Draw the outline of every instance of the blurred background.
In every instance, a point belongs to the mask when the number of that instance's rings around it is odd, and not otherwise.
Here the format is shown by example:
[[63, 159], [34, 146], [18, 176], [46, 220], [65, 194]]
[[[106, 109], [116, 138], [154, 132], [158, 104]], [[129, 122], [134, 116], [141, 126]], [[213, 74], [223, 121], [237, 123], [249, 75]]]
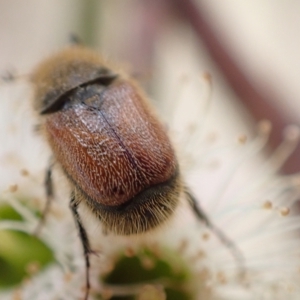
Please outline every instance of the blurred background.
[[[0, 0], [0, 74], [4, 75], [8, 72], [26, 77], [35, 66], [44, 58], [68, 45], [72, 34], [78, 35], [86, 45], [95, 49], [111, 61], [116, 61], [140, 81], [165, 117], [172, 108], [172, 101], [176, 102], [177, 90], [184, 78], [194, 78], [206, 71], [212, 75], [213, 85], [210, 108], [214, 127], [224, 136], [229, 139], [234, 139], [242, 134], [255, 135], [257, 122], [263, 119], [269, 119], [274, 125], [268, 149], [274, 149], [282, 141], [282, 134], [287, 124], [300, 124], [300, 34], [300, 2], [296, 0], [279, 1], [265, 0], [242, 1], [236, 0], [110, 0], [26, 0]], [[0, 96], [0, 125], [1, 150], [10, 138], [5, 122], [14, 116], [7, 115], [5, 108], [9, 99]], [[283, 168], [284, 173], [298, 172], [300, 168], [300, 147]], [[4, 168], [6, 156], [4, 152], [0, 155], [1, 171], [0, 178], [8, 177]], [[26, 101], [28, 96], [24, 95], [24, 99], [18, 95], [18, 101]], [[5, 180], [1, 178], [3, 188]]]

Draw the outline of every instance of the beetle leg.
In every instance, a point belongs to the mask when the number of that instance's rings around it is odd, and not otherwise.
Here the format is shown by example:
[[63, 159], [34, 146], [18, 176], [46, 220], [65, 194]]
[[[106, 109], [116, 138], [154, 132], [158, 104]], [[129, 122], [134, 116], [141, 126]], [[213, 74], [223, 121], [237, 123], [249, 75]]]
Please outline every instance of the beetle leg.
[[70, 203], [70, 208], [72, 212], [77, 228], [82, 245], [84, 254], [85, 261], [86, 275], [86, 291], [84, 299], [87, 300], [88, 298], [90, 288], [89, 271], [90, 267], [90, 263], [89, 254], [92, 253], [87, 233], [83, 225], [77, 209], [78, 209], [79, 202], [77, 201], [76, 200], [74, 193], [72, 193]]
[[199, 220], [203, 221], [206, 225], [219, 239], [231, 252], [233, 256], [237, 262], [240, 269], [240, 275], [243, 277], [245, 274], [245, 259], [241, 251], [240, 250], [232, 240], [228, 237], [217, 227], [211, 221], [205, 212], [203, 211], [198, 202], [191, 192], [186, 187], [185, 191], [185, 195], [187, 196], [189, 204], [194, 213]]
[[44, 184], [46, 196], [46, 203], [41, 214], [41, 217], [35, 230], [34, 231], [34, 235], [38, 235], [40, 231], [44, 224], [45, 220], [46, 217], [49, 211], [51, 203], [53, 199], [54, 193], [53, 189], [52, 172], [53, 162], [51, 158], [51, 161], [46, 171], [45, 175]]

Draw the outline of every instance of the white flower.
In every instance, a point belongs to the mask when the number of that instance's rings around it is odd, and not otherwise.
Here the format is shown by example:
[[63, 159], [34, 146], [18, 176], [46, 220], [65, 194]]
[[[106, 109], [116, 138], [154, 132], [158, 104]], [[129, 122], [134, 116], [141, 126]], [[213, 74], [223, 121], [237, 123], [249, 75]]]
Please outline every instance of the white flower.
[[[137, 285], [113, 286], [99, 281], [99, 276], [113, 271], [120, 249], [124, 249], [129, 258], [147, 245], [156, 256], [157, 261], [161, 259], [169, 264], [172, 268], [182, 270], [182, 264], [188, 267], [189, 281], [184, 283], [195, 299], [299, 299], [299, 274], [300, 242], [298, 238], [299, 222], [295, 205], [299, 195], [300, 179], [298, 175], [288, 176], [277, 175], [280, 167], [298, 141], [299, 135], [298, 129], [294, 127], [287, 128], [282, 144], [271, 157], [265, 157], [262, 152], [271, 129], [268, 122], [259, 123], [257, 137], [251, 138], [242, 133], [236, 140], [224, 137], [221, 124], [210, 118], [206, 103], [201, 103], [198, 91], [199, 83], [194, 76], [183, 89], [186, 94], [190, 87], [192, 91], [173, 104], [167, 103], [169, 129], [177, 149], [184, 180], [213, 224], [231, 240], [244, 257], [245, 274], [241, 275], [241, 262], [237, 261], [232, 249], [228, 248], [214, 232], [196, 219], [184, 196], [174, 218], [159, 230], [142, 236], [126, 237], [104, 236], [99, 223], [82, 208], [80, 212], [85, 216], [85, 224], [94, 250], [99, 251], [98, 255], [92, 255], [91, 280], [92, 290], [90, 298], [101, 292], [107, 296], [123, 293], [136, 293], [145, 288], [139, 299], [164, 298], [163, 288], [172, 283], [160, 279], [158, 288], [153, 290], [153, 285]], [[11, 229], [32, 234], [40, 219], [33, 211], [36, 207], [42, 211], [44, 197], [43, 178], [50, 152], [40, 137], [36, 136], [32, 130], [36, 121], [31, 112], [29, 97], [30, 92], [23, 86], [14, 85], [1, 87], [1, 141], [0, 160], [1, 166], [0, 201], [10, 205], [23, 217], [22, 221], [0, 220], [0, 230]], [[85, 279], [85, 268], [81, 247], [68, 206], [68, 186], [60, 171], [54, 170], [56, 197], [39, 237], [52, 251], [56, 260], [41, 271], [36, 270], [29, 278], [17, 287], [3, 293], [0, 299], [76, 299], [83, 294]], [[210, 78], [206, 75], [201, 78], [203, 91], [210, 92]], [[153, 256], [143, 256], [145, 269], [153, 267]], [[208, 102], [210, 97], [206, 94], [201, 97]], [[152, 294], [152, 298], [142, 298], [147, 294]], [[29, 200], [26, 205], [19, 200]]]

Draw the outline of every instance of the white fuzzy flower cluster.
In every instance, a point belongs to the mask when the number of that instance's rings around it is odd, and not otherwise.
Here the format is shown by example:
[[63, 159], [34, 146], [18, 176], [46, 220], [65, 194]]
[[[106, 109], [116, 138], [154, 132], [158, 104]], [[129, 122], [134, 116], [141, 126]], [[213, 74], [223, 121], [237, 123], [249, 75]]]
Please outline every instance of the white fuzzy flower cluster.
[[[160, 289], [152, 291], [151, 287], [107, 285], [98, 280], [100, 275], [109, 273], [114, 267], [116, 254], [123, 247], [129, 258], [144, 244], [173, 248], [178, 252], [188, 267], [191, 275], [189, 286], [195, 299], [299, 299], [300, 260], [299, 217], [295, 203], [298, 199], [300, 190], [300, 176], [278, 176], [278, 171], [299, 140], [299, 130], [294, 127], [287, 128], [282, 144], [271, 156], [265, 157], [262, 152], [267, 142], [271, 127], [268, 122], [259, 123], [257, 136], [251, 139], [242, 134], [234, 141], [224, 140], [218, 133], [218, 126], [209, 120], [207, 108], [202, 103], [190, 103], [184, 98], [181, 103], [174, 104], [169, 115], [169, 127], [178, 151], [184, 179], [213, 224], [232, 241], [243, 257], [242, 263], [235, 258], [233, 250], [220, 241], [218, 235], [195, 218], [184, 197], [175, 217], [158, 232], [131, 238], [108, 236], [102, 234], [101, 225], [90, 217], [86, 218], [87, 230], [91, 238], [92, 246], [99, 254], [92, 256], [91, 279], [92, 290], [90, 300], [100, 292], [107, 298], [122, 293], [139, 293], [142, 288], [148, 291], [140, 294], [140, 299], [164, 298]], [[21, 231], [31, 235], [39, 222], [39, 217], [34, 213], [34, 209], [42, 210], [44, 200], [43, 177], [50, 153], [39, 137], [35, 136], [32, 130], [36, 121], [32, 116], [26, 88], [13, 83], [13, 87], [1, 86], [0, 133], [0, 204], [6, 203], [22, 216], [22, 221], [0, 220], [0, 230], [12, 230]], [[29, 300], [36, 299], [75, 299], [84, 294], [85, 268], [81, 247], [68, 206], [68, 188], [60, 172], [55, 172], [56, 197], [45, 223], [39, 234], [40, 239], [52, 250], [55, 261], [42, 270], [36, 270], [16, 287], [1, 293], [0, 298]], [[202, 79], [205, 87], [209, 86], [209, 78], [206, 74]], [[161, 280], [161, 286], [169, 284]], [[24, 205], [23, 199], [27, 199], [28, 203]], [[155, 295], [147, 298], [144, 294]], [[83, 216], [87, 214], [82, 207]]]

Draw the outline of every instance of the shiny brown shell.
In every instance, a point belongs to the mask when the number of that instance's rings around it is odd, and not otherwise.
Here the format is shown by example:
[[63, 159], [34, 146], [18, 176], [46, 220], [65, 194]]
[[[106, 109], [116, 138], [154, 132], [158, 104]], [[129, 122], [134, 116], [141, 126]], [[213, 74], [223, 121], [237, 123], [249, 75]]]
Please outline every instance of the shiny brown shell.
[[145, 96], [135, 83], [108, 67], [98, 55], [82, 47], [72, 47], [47, 60], [33, 73], [32, 79], [35, 89], [35, 107], [43, 117], [43, 127], [54, 155], [72, 184], [77, 200], [85, 202], [108, 230], [121, 234], [133, 234], [143, 232], [155, 227], [167, 220], [176, 208], [181, 190], [181, 184], [176, 156], [163, 125], [159, 121]]

